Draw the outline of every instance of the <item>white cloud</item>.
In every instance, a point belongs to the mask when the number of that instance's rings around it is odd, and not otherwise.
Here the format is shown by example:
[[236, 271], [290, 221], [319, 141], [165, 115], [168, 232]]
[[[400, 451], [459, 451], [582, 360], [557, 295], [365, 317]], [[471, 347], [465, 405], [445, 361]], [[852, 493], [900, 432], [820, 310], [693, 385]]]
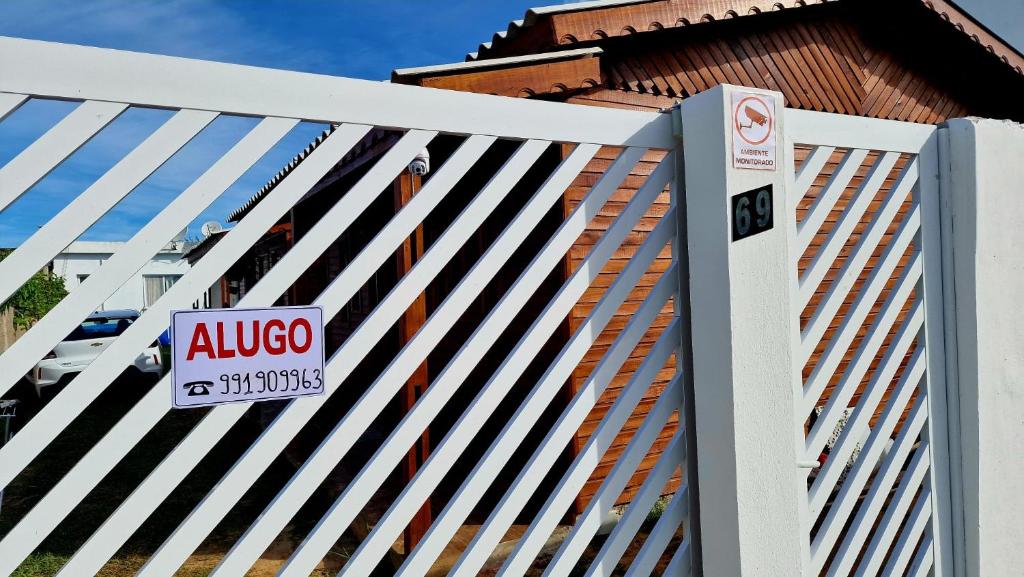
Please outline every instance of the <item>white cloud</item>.
[[257, 64], [273, 62], [276, 67], [308, 69], [327, 60], [327, 53], [306, 47], [301, 53], [282, 43], [285, 38], [279, 31], [264, 30], [252, 25], [245, 19], [245, 3], [225, 4], [202, 0], [142, 1], [126, 2], [122, 0], [48, 0], [41, 9], [38, 0], [5, 0], [0, 6], [0, 33], [12, 36], [51, 40], [236, 63]]

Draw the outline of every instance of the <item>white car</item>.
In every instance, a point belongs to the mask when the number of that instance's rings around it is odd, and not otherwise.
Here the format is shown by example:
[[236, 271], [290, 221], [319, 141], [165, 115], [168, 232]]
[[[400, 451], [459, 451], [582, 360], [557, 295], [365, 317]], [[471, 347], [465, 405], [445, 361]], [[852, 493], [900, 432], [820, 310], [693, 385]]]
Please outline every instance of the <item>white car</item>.
[[[141, 314], [136, 310], [112, 310], [94, 312], [47, 355], [26, 375], [26, 379], [34, 386], [38, 395], [42, 398], [44, 389], [53, 385], [65, 384], [86, 368], [102, 351], [129, 327]], [[159, 378], [163, 372], [158, 342], [154, 342], [140, 353], [128, 371], [135, 372], [140, 376], [147, 375]]]

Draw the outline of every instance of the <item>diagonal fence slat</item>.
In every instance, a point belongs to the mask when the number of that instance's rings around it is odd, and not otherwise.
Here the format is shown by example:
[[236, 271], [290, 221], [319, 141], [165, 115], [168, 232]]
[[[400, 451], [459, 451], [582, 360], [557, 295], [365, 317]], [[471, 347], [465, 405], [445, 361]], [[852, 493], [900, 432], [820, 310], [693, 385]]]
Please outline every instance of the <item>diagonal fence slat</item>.
[[[906, 406], [893, 403], [893, 409], [877, 425], [871, 433], [857, 458], [858, 462], [840, 488], [833, 504], [829, 509], [823, 527], [823, 533], [828, 534], [830, 529], [839, 529], [838, 520], [845, 520], [848, 513], [852, 511], [863, 488], [869, 482], [871, 474], [882, 456], [888, 441], [898, 425], [898, 418]], [[811, 490], [811, 514], [821, 514], [825, 501], [832, 493], [833, 485], [828, 479], [820, 479]], [[901, 390], [909, 384], [919, 383], [924, 374], [924, 368], [918, 355], [897, 386]], [[827, 542], [829, 538], [816, 538], [816, 542]], [[911, 435], [905, 443], [913, 443], [914, 439]], [[865, 466], [859, 465], [866, 462]]]
[[[873, 274], [844, 317], [836, 334], [828, 343], [805, 386], [803, 413], [808, 414], [818, 402], [824, 390], [867, 317], [872, 311], [879, 296], [910, 245], [919, 224], [919, 213], [916, 209], [909, 216], [897, 236], [887, 248]], [[798, 359], [801, 365], [806, 365], [826, 328], [826, 322], [816, 316], [808, 326], [807, 335], [802, 344], [802, 353]], [[907, 285], [909, 280], [908, 271], [920, 273], [920, 253], [915, 253], [910, 264], [915, 265], [905, 267], [903, 285]]]
[[[442, 404], [466, 376], [468, 372], [492, 344], [495, 337], [503, 331], [514, 315], [539, 285], [544, 276], [558, 261], [587, 224], [600, 210], [628, 173], [633, 165], [643, 155], [643, 150], [627, 148], [609, 168], [583, 201], [564, 222], [480, 325], [456, 356], [432, 384], [414, 408], [427, 406], [437, 397]], [[416, 490], [424, 489], [426, 483], [408, 485], [394, 505], [385, 515], [375, 529], [378, 534], [397, 535], [430, 490], [428, 486], [419, 497], [413, 496]], [[380, 537], [366, 542], [364, 549], [375, 548], [379, 550], [387, 538]], [[505, 234], [513, 231], [514, 227], [508, 227]]]
[[28, 96], [21, 94], [6, 93], [0, 92], [0, 121], [3, 121], [6, 117], [20, 108], [23, 104], [29, 100]]
[[[861, 491], [868, 481], [886, 443], [880, 442], [882, 435], [877, 435], [874, 442], [862, 452], [853, 471], [855, 477], [844, 484], [836, 498], [837, 506], [830, 507], [823, 525], [811, 545], [812, 562], [816, 570], [820, 571], [824, 566], [829, 552], [840, 535]], [[910, 416], [897, 437], [891, 450], [875, 479], [875, 483], [885, 483], [890, 476], [897, 474], [910, 453], [927, 417], [927, 413], [921, 400], [922, 394], [911, 412]], [[886, 427], [890, 433], [891, 428]]]
[[[29, 346], [33, 341], [33, 330], [66, 336], [90, 312], [134, 274], [145, 260], [149, 258], [188, 222], [192, 220], [293, 127], [297, 120], [267, 119], [258, 125], [153, 219], [147, 222], [129, 243], [103, 263], [104, 275], [91, 275], [79, 290], [62, 299], [45, 318], [17, 342]], [[27, 434], [14, 437], [0, 449], [0, 457], [8, 466], [8, 475], [14, 476], [33, 459], [94, 400], [100, 391], [96, 388], [89, 397], [78, 397], [72, 402], [69, 394], [43, 408], [40, 418], [29, 421], [24, 428]], [[11, 347], [14, 357], [7, 366], [17, 371], [15, 364], [23, 355], [33, 359], [40, 356], [40, 348], [27, 352], [22, 348]], [[41, 349], [49, 349], [54, 344], [43, 342]], [[10, 478], [2, 477], [4, 486]]]
[[[89, 313], [100, 308], [104, 301], [122, 286], [162, 247], [179, 231], [183, 229], [285, 135], [299, 121], [284, 119], [268, 119], [263, 121], [150, 220], [122, 247], [104, 262], [103, 275], [90, 275], [79, 288], [65, 298], [10, 348], [14, 351], [4, 362], [13, 375], [21, 375], [65, 337]], [[206, 112], [182, 111], [170, 120], [112, 170], [79, 196], [13, 254], [0, 263], [0, 279], [11, 270], [12, 292], [27, 278], [24, 272], [38, 270], [38, 257], [46, 254], [49, 259], [75, 239], [147, 176], [213, 120], [215, 115]], [[1, 386], [12, 387], [16, 382], [12, 376], [6, 376]], [[145, 162], [137, 173], [134, 168], [137, 162]], [[152, 158], [133, 157], [136, 152]], [[127, 178], [128, 182], [117, 183], [119, 178]], [[4, 269], [10, 259], [13, 268]]]
[[690, 548], [690, 540], [687, 535], [679, 546], [671, 558], [661, 577], [691, 577], [693, 574], [693, 565], [691, 561]]
[[570, 574], [593, 537], [597, 534], [620, 495], [672, 415], [681, 405], [683, 397], [683, 380], [677, 376], [666, 388], [628, 444], [625, 450], [590, 501], [585, 510], [576, 521], [568, 536], [553, 556], [543, 577], [563, 577]]
[[907, 574], [908, 577], [928, 577], [934, 564], [934, 555], [932, 531], [929, 528], [926, 532], [918, 549], [913, 562]]
[[[554, 467], [559, 456], [624, 363], [676, 290], [678, 282], [675, 269], [670, 266], [622, 331], [539, 445], [473, 539], [456, 565], [460, 574], [471, 574], [479, 570], [536, 490], [547, 471]], [[468, 483], [477, 476], [481, 476], [481, 483], [493, 484], [501, 467], [497, 456], [507, 447], [519, 445], [559, 390], [560, 374], [553, 372], [541, 379], [488, 450], [478, 472], [474, 470]], [[642, 273], [674, 234], [674, 221], [669, 217], [657, 225], [665, 229], [652, 232], [630, 264], [603, 298], [614, 299], [616, 293], [629, 293]], [[634, 375], [639, 379], [653, 381], [658, 371], [664, 364], [657, 365], [658, 356], [651, 354]], [[471, 508], [485, 491], [466, 490], [466, 494], [473, 496], [464, 505]], [[677, 341], [676, 335], [669, 333], [666, 338]], [[601, 334], [601, 329], [594, 329], [591, 334]], [[491, 467], [487, 466], [488, 459], [496, 464]]]
[[816, 251], [812, 260], [800, 281], [801, 285], [818, 287], [856, 228], [861, 222], [865, 213], [895, 164], [899, 159], [899, 153], [888, 152], [880, 156], [872, 166], [861, 184], [855, 192], [851, 203], [842, 214], [838, 222], [821, 247]]
[[[549, 178], [415, 335], [412, 341], [403, 348], [355, 405], [321, 443], [316, 452], [332, 458], [307, 461], [255, 523], [247, 530], [214, 571], [214, 575], [243, 574], [281, 530], [297, 509], [305, 495], [319, 484], [367, 425], [366, 416], [377, 414], [405, 380], [466, 309], [501, 266], [502, 259], [490, 257], [510, 253], [536, 225], [571, 180], [596, 153], [597, 147], [580, 144]], [[434, 248], [445, 245], [444, 240], [459, 228], [456, 223], [436, 242], [408, 275], [413, 275], [432, 266], [429, 259]], [[616, 163], [619, 167], [615, 172], [627, 170], [643, 151], [625, 152]], [[400, 447], [407, 441], [394, 441], [395, 433], [386, 441]], [[482, 210], [490, 200], [478, 195]], [[437, 382], [430, 388], [436, 391], [442, 386]], [[418, 422], [409, 416], [403, 422]], [[409, 431], [411, 427], [401, 427], [401, 431]], [[419, 436], [419, 430], [411, 433]], [[424, 399], [416, 406], [421, 407]]]
[[[472, 403], [477, 409], [472, 413], [485, 416], [493, 412], [495, 402], [501, 399], [539, 350], [547, 338], [596, 275], [649, 205], [666, 184], [672, 165], [662, 162], [612, 226], [588, 255], [586, 263], [559, 291], [484, 387], [484, 391], [490, 389], [493, 393], [485, 397], [487, 405], [481, 403], [482, 392]], [[408, 501], [417, 485], [426, 486], [428, 495], [454, 458], [464, 450], [466, 444], [482, 424], [479, 419], [467, 419], [464, 414], [430, 456], [392, 508]], [[309, 572], [347, 526], [351, 515], [339, 498], [305, 541], [300, 545], [283, 570], [283, 575]], [[445, 395], [450, 377], [460, 384], [470, 369], [459, 359], [464, 355], [477, 355], [477, 346], [469, 343], [478, 339], [489, 348], [495, 335], [483, 331], [487, 319], [421, 397], [420, 404], [432, 394]], [[550, 243], [541, 251], [546, 257], [560, 258], [568, 248], [558, 251], [553, 250], [559, 243]], [[442, 522], [440, 517], [432, 526], [427, 535], [408, 559], [416, 558], [416, 553], [440, 527]], [[507, 324], [520, 308], [516, 307], [498, 317], [501, 326]], [[551, 269], [537, 269], [535, 282], [539, 283]], [[523, 284], [523, 297], [530, 295], [536, 288]], [[516, 282], [506, 295], [511, 294], [528, 273], [530, 268]], [[564, 241], [570, 243], [576, 238], [566, 233]], [[531, 266], [540, 260], [538, 254]], [[445, 531], [453, 529], [446, 525]]]
[[[881, 360], [864, 389], [864, 393], [855, 407], [856, 411], [843, 426], [840, 436], [832, 446], [832, 452], [841, 461], [843, 456], [852, 453], [854, 444], [859, 435], [865, 431], [878, 405], [903, 362], [924, 323], [924, 313], [919, 303], [914, 303], [913, 308]], [[856, 390], [854, 385], [850, 384], [844, 379], [842, 385], [847, 387], [843, 391], [834, 393], [806, 439], [806, 459], [820, 454], [829, 441], [828, 436], [833, 434], [841, 419], [844, 411]], [[826, 422], [832, 422], [831, 429], [826, 426]], [[828, 416], [830, 409], [835, 415]]]
[[[869, 394], [862, 399], [851, 419], [844, 426], [829, 455], [829, 459], [819, 472], [810, 493], [812, 503], [821, 503], [819, 495], [829, 495], [842, 474], [843, 468], [867, 433], [869, 423], [874, 414], [879, 398], [888, 390], [887, 385], [892, 379], [899, 365], [903, 361], [911, 340], [915, 338], [923, 323], [923, 313], [917, 310], [904, 328], [904, 333], [899, 337], [900, 341], [895, 347], [897, 353], [888, 356], [882, 363], [886, 366], [876, 374], [868, 384], [866, 388]], [[914, 385], [901, 377], [901, 381], [897, 383], [895, 393], [903, 394], [903, 387], [910, 387]], [[912, 358], [907, 365], [913, 368], [918, 358]], [[820, 448], [818, 453], [809, 453], [813, 455], [820, 454]], [[815, 511], [819, 508], [811, 506]]]
[[[463, 451], [482, 424], [479, 415], [491, 414], [535, 356], [562, 319], [570, 310], [649, 206], [665, 186], [672, 171], [671, 158], [666, 158], [659, 165], [590, 252], [588, 257], [545, 308], [540, 317], [534, 322], [472, 402], [470, 411], [464, 414], [447, 434], [409, 486], [414, 487], [419, 483], [426, 483], [429, 493], [440, 479], [441, 465], [452, 460]], [[458, 495], [474, 495], [464, 483], [400, 569], [399, 574], [418, 573], [431, 565], [451, 538], [468, 512], [466, 506], [471, 498], [464, 501]], [[596, 333], [590, 334], [585, 339], [582, 326], [575, 334], [580, 335], [564, 347], [557, 360], [547, 371], [564, 370], [569, 365], [574, 366], [596, 337]], [[574, 345], [575, 363], [566, 352], [570, 344]], [[588, 318], [595, 318], [593, 310]]]
[[[205, 524], [210, 531], [235, 502], [229, 497], [212, 499], [229, 486], [235, 499], [241, 496], [240, 487], [254, 482], [287, 442], [325, 400], [327, 396], [310, 399], [301, 405], [303, 414], [291, 409], [284, 410], [291, 416], [292, 430], [275, 420], [276, 446], [266, 440], [269, 428], [231, 469], [185, 522], [193, 524], [190, 532], [177, 529], [171, 538], [195, 540], [195, 547], [206, 536], [194, 525]], [[439, 171], [433, 185], [422, 190], [416, 202], [411, 202], [367, 246], [353, 263], [353, 270], [368, 278], [381, 259], [386, 257], [445, 194], [449, 186], [460, 178], [493, 141], [492, 136], [468, 139], [457, 158]], [[169, 492], [199, 460], [219, 436], [206, 432], [207, 437], [190, 435], [171, 452], [166, 470], [156, 469], [139, 488], [137, 502], [118, 511], [119, 515], [134, 519], [129, 523], [123, 518], [112, 517], [106, 524], [127, 538], [128, 529], [138, 526]], [[426, 133], [407, 142], [364, 183], [363, 190], [381, 190], [379, 181], [392, 178], [432, 133]], [[271, 279], [270, 275], [262, 280], [293, 279], [306, 269], [302, 260], [320, 252], [299, 250], [297, 259], [283, 259], [274, 269], [283, 273]], [[192, 551], [176, 541], [172, 546], [162, 546], [142, 571], [156, 571], [148, 568], [157, 563], [174, 563], [164, 560], [172, 554], [182, 559]], [[340, 305], [331, 305], [327, 297], [350, 288], [345, 284], [334, 284], [319, 297], [315, 303], [325, 307], [325, 320], [333, 317]], [[222, 411], [226, 416], [219, 424], [221, 436], [243, 413]], [[328, 243], [330, 238], [329, 234], [310, 235], [310, 243]], [[262, 298], [262, 294], [254, 289], [244, 299]], [[376, 261], [376, 266], [360, 266], [360, 260]], [[261, 442], [271, 447], [257, 453], [255, 448]], [[116, 548], [111, 547], [107, 538], [106, 556], [112, 555]], [[267, 298], [275, 298], [280, 291], [267, 292]], [[141, 496], [152, 490], [156, 495]], [[329, 383], [329, 371], [324, 381]], [[340, 209], [335, 214], [344, 216]], [[364, 279], [354, 285], [360, 286]]]
[[[811, 459], [819, 454], [842, 417], [843, 413], [877, 357], [887, 336], [895, 325], [921, 275], [920, 262], [914, 261], [908, 266], [887, 299], [882, 305], [874, 323], [869, 327], [870, 331], [843, 372], [840, 381], [832, 391], [826, 404], [808, 435], [806, 443], [807, 458]], [[898, 342], [908, 346], [917, 333], [912, 324], [923, 322], [923, 307], [917, 302], [911, 302], [912, 309], [902, 327]], [[869, 391], [875, 388], [886, 389], [887, 381], [874, 380], [879, 374], [877, 370], [868, 386]], [[885, 354], [892, 356], [897, 349], [891, 343]], [[894, 364], [900, 361], [906, 351], [905, 347], [898, 359], [888, 359]]]
[[611, 577], [624, 553], [650, 512], [655, 502], [660, 496], [666, 483], [676, 470], [686, 468], [685, 441], [684, 434], [681, 429], [676, 433], [664, 454], [650, 472], [624, 513], [592, 561], [583, 577]]
[[63, 162], [127, 109], [128, 103], [86, 101], [77, 107], [0, 169], [0, 214], [33, 186]]
[[[550, 468], [550, 463], [537, 464], [539, 459], [543, 458], [545, 448], [549, 451], [548, 455], [560, 455], [559, 448], [548, 447], [556, 429], [552, 429], [548, 436], [537, 450], [531, 462], [519, 475], [509, 492], [517, 494], [519, 499], [525, 500], [526, 493], [534, 491], [535, 486], [523, 488], [524, 479], [531, 481], [538, 480], [535, 476], [541, 474], [546, 470], [545, 466]], [[637, 326], [647, 326], [664, 305], [670, 295], [674, 290], [674, 283], [669, 276], [664, 276], [662, 280], [651, 293], [648, 299], [635, 314], [631, 322], [635, 322]], [[640, 380], [646, 382], [645, 388], [649, 385], [654, 376], [653, 372], [660, 368], [667, 359], [671, 351], [670, 347], [665, 351], [651, 351], [651, 358], [661, 358], [661, 363], [654, 368], [645, 367], [638, 370], [637, 375]], [[378, 561], [372, 557], [364, 546], [352, 556], [346, 570], [356, 572], [360, 571], [361, 564], [374, 564]], [[636, 342], [622, 346], [622, 342], [616, 342], [604, 360], [627, 354]], [[475, 551], [489, 552], [491, 545], [480, 545], [477, 541], [483, 533], [478, 533], [478, 538], [469, 547]], [[645, 262], [647, 258], [637, 255], [637, 262]], [[498, 525], [499, 537], [504, 534], [505, 529]], [[505, 504], [511, 502], [507, 494], [501, 503]], [[377, 544], [384, 542], [384, 538], [378, 538]], [[553, 509], [546, 505], [543, 510], [548, 511]], [[575, 431], [577, 426], [570, 428], [570, 434]], [[665, 274], [668, 275], [673, 272], [670, 268]], [[605, 378], [609, 379], [613, 374], [608, 374]], [[577, 399], [585, 398], [578, 394]], [[634, 332], [627, 330], [623, 334]], [[667, 342], [671, 345], [671, 337]], [[660, 349], [667, 349], [665, 345]], [[508, 446], [508, 442], [501, 445]], [[559, 445], [558, 441], [552, 444]]]
[[844, 156], [838, 167], [817, 197], [803, 220], [798, 223], [795, 254], [802, 254], [806, 251], [840, 198], [847, 188], [868, 154], [868, 150], [858, 149], [852, 149]]
[[927, 530], [932, 510], [932, 496], [930, 488], [926, 486], [919, 496], [914, 508], [889, 560], [882, 573], [887, 577], [895, 577], [904, 575], [923, 534]]
[[915, 498], [926, 484], [923, 480], [930, 467], [930, 461], [927, 455], [927, 445], [922, 445], [915, 454], [914, 460], [907, 472], [906, 478], [901, 482], [899, 490], [886, 510], [879, 527], [859, 562], [856, 573], [856, 577], [877, 576], [894, 542], [898, 538], [900, 529], [904, 524]]
[[[495, 337], [507, 330], [525, 331], [466, 412], [342, 571], [370, 571], [468, 448], [461, 436], [475, 434], [520, 379], [527, 365], [575, 308], [590, 309], [581, 328], [550, 364], [498, 440], [518, 445], [538, 422], [586, 355], [596, 355], [596, 367], [572, 400], [544, 423], [543, 439], [507, 494], [536, 492], [538, 480], [557, 466], [551, 456], [574, 436], [602, 393], [626, 370], [634, 372], [606, 418], [592, 454], [564, 474], [566, 488], [585, 482], [650, 390], [663, 382], [667, 357], [685, 357], [680, 334], [688, 318], [665, 313], [669, 300], [686, 300], [686, 283], [679, 279], [677, 214], [660, 199], [679, 168], [670, 115], [467, 94], [0, 37], [0, 120], [34, 99], [72, 100], [76, 106], [0, 169], [0, 212], [27, 192], [92, 141], [129, 109], [169, 109], [170, 118], [88, 184], [0, 265], [0, 295], [13, 293], [37, 270], [111, 211], [222, 115], [254, 117], [260, 122], [227, 152], [206, 160], [207, 170], [159, 210], [110, 259], [0, 358], [4, 391], [85, 317], [136, 275], [173, 235], [194, 220], [300, 122], [328, 123], [336, 128], [303, 151], [249, 204], [237, 225], [208, 245], [204, 255], [60, 391], [1, 450], [0, 488], [22, 481], [63, 430], [74, 428], [111, 384], [165, 328], [171, 310], [187, 307], [252, 255], [267, 231], [291, 221], [292, 243], [241, 285], [237, 307], [270, 306], [346, 239], [366, 234], [348, 263], [315, 298], [327, 324], [367, 286], [433, 212], [457, 190], [458, 215], [430, 218], [443, 224], [410, 271], [384, 281], [388, 291], [326, 363], [324, 396], [290, 401], [249, 447], [238, 447], [220, 478], [138, 572], [141, 576], [173, 574], [252, 488], [310, 420], [330, 417], [318, 410], [367, 359], [389, 363], [262, 512], [214, 570], [215, 576], [243, 575], [351, 448], [385, 414], [386, 406], [425, 359], [446, 346], [448, 335], [503, 271], [517, 275], [462, 346], [381, 445], [376, 454], [281, 570], [282, 575], [300, 574], [326, 550], [383, 485], [391, 471], [460, 391], [471, 372], [489, 362]], [[111, 473], [168, 415], [166, 374], [115, 422], [84, 454], [0, 539], [0, 573], [11, 572], [65, 522], [78, 523], [74, 508], [104, 488]], [[89, 535], [58, 573], [62, 577], [97, 574], [153, 517], [252, 406], [240, 404], [211, 408]], [[629, 525], [661, 494], [676, 494], [630, 573], [647, 575], [666, 557], [675, 571], [690, 572], [688, 509], [696, 489], [655, 479], [666, 466], [676, 472], [681, 457], [667, 453], [626, 517]], [[681, 408], [684, 384], [677, 373], [633, 437], [597, 501], [615, 500], [659, 434], [678, 427], [668, 419]], [[467, 270], [407, 342], [384, 359], [368, 356], [456, 257]], [[383, 195], [427, 145], [443, 159], [402, 207], [378, 220]], [[455, 571], [475, 574], [492, 545], [523, 507], [506, 496]], [[533, 186], [544, 179], [488, 247], [470, 244], [521, 185]], [[341, 194], [308, 224], [287, 214], [314, 191], [336, 181]], [[459, 507], [446, 509], [429, 535], [438, 544], [479, 498], [462, 488]], [[497, 462], [493, 445], [483, 456], [484, 472], [469, 479], [474, 485], [491, 486]], [[629, 369], [643, 337], [656, 329], [663, 332], [638, 370]], [[540, 250], [522, 271], [505, 268], [535, 239]], [[537, 301], [545, 309], [527, 329], [518, 325], [523, 310]], [[591, 242], [595, 243], [574, 274], [559, 268]], [[592, 352], [599, 332], [617, 326], [606, 352]], [[343, 175], [352, 153], [374, 161]], [[551, 506], [565, 508], [576, 491], [565, 488]], [[538, 539], [555, 517], [547, 514], [532, 530]], [[558, 201], [575, 208], [553, 223]], [[674, 552], [668, 550], [682, 526], [688, 536]], [[417, 563], [433, 564], [435, 557], [419, 547]], [[582, 296], [606, 286], [596, 304]], [[621, 148], [617, 158], [599, 153], [605, 146]], [[596, 182], [580, 203], [581, 182]], [[623, 306], [634, 313], [621, 329]], [[636, 531], [621, 530], [622, 539], [634, 539]], [[661, 260], [672, 245], [673, 263]], [[676, 432], [676, 444], [693, 437]], [[294, 99], [298, 87], [310, 98]], [[635, 189], [627, 203], [618, 197]]]
[[[687, 487], [682, 486], [674, 495], [658, 519], [637, 555], [633, 560], [624, 577], [648, 577], [654, 570], [678, 529], [683, 525], [688, 514], [690, 500]], [[674, 574], [665, 571], [669, 576]]]
[[[879, 522], [878, 518], [893, 487], [893, 483], [886, 483], [884, 479], [875, 483], [847, 533], [829, 569], [828, 576], [833, 577], [850, 573], [855, 562], [860, 558], [862, 567], [867, 567], [874, 563], [872, 559], [878, 557], [888, 550], [897, 529], [925, 477], [929, 464], [926, 446], [920, 446], [916, 452], [902, 477], [883, 518]], [[878, 526], [870, 542], [865, 546], [869, 535], [877, 521]], [[866, 547], [866, 553], [861, 557], [860, 552], [862, 547]]]
[[[77, 238], [168, 160], [217, 117], [215, 112], [184, 110], [178, 112], [84, 191], [79, 194], [56, 215], [21, 244], [15, 251], [0, 262], [0, 301], [8, 299], [35, 271], [40, 270], [59, 252]], [[16, 374], [24, 373], [16, 370]]]
[[[0, 470], [0, 487], [5, 487], [45, 446], [64, 427], [83, 411], [137, 354], [138, 348], [131, 342], [152, 342], [167, 326], [167, 318], [173, 306], [188, 306], [195, 298], [195, 294], [205, 289], [223, 274], [230, 262], [248, 248], [247, 242], [258, 238], [262, 221], [255, 219], [228, 234], [223, 247], [214, 247], [212, 259], [198, 263], [155, 303], [124, 333], [128, 336], [113, 343], [40, 412], [39, 424], [27, 425], [44, 427], [37, 435], [14, 438], [0, 450], [0, 454], [8, 465]], [[138, 246], [130, 245], [119, 251], [106, 263], [114, 272], [109, 280], [97, 275], [95, 282], [104, 286], [119, 279], [121, 270], [130, 271], [132, 262], [163, 236], [165, 218], [176, 218], [175, 211], [179, 209], [186, 213], [195, 210], [193, 204], [201, 201], [196, 195], [215, 195], [227, 187], [233, 171], [239, 170], [244, 162], [256, 162], [255, 153], [258, 139], [280, 121], [273, 121], [250, 133], [253, 139], [245, 138], [225, 156], [171, 204], [173, 211], [163, 210], [157, 220], [147, 223], [139, 233], [142, 243]], [[96, 297], [82, 304], [79, 299], [89, 299], [88, 291], [81, 291], [82, 296], [69, 295], [57, 305], [57, 315], [47, 315], [36, 325], [44, 328], [57, 323], [76, 323], [87, 314]], [[354, 145], [362, 128], [355, 127], [337, 141], [341, 147]], [[176, 220], [169, 228], [174, 231], [181, 230]], [[32, 344], [31, 331], [22, 340]], [[160, 411], [155, 420], [165, 413]], [[149, 422], [139, 418], [136, 422]], [[74, 320], [65, 319], [66, 314]]]
[[835, 151], [835, 147], [829, 146], [816, 146], [797, 170], [794, 181], [793, 200], [790, 206], [797, 206], [801, 200], [805, 198], [808, 192], [824, 167]]
[[[171, 307], [188, 306], [199, 292], [206, 290], [243, 253], [346, 153], [368, 132], [369, 127], [346, 125], [334, 133], [280, 184], [258, 205], [193, 267], [62, 391], [55, 399], [73, 400], [72, 389], [78, 394], [93, 394], [95, 389], [113, 381], [139, 350], [137, 344], [150, 342], [166, 328]], [[170, 379], [165, 376], [92, 448], [0, 542], [0, 549], [9, 553], [0, 558], [0, 573], [11, 572], [100, 480], [128, 453], [168, 410], [166, 392]], [[225, 411], [237, 411], [240, 418], [246, 407], [234, 405], [219, 408]]]
[[[678, 347], [678, 342], [674, 339], [678, 321], [674, 319], [658, 339], [591, 436], [586, 445], [578, 454], [544, 504], [539, 515], [535, 517], [498, 573], [499, 577], [524, 574], [530, 564], [537, 556], [562, 517], [600, 462], [605, 453], [614, 441], [659, 371]], [[671, 389], [679, 379], [678, 375], [665, 389]]]
[[[861, 274], [869, 259], [882, 240], [886, 232], [897, 217], [904, 202], [907, 198], [918, 177], [918, 162], [915, 156], [904, 168], [895, 185], [890, 188], [878, 213], [868, 226], [857, 243], [850, 257], [838, 273], [819, 307], [828, 312], [818, 312], [830, 317], [836, 313], [829, 308], [837, 308], [845, 299]], [[800, 282], [799, 287], [798, 308], [805, 309], [813, 297], [820, 283], [810, 276], [806, 276]]]
[[[240, 497], [239, 486], [249, 487], [284, 446], [337, 388], [340, 383], [369, 350], [367, 343], [377, 339], [433, 277], [454, 255], [473, 231], [479, 227], [486, 215], [483, 209], [498, 203], [548, 146], [546, 141], [530, 141], [524, 143], [492, 181], [459, 216], [446, 233], [424, 256], [422, 270], [428, 273], [405, 276], [398, 287], [382, 301], [371, 315], [328, 362], [326, 382], [334, 386], [326, 396], [312, 399], [300, 409], [290, 405], [218, 483], [152, 558], [146, 570], [151, 572], [176, 567], [201, 542]], [[448, 192], [493, 141], [492, 137], [471, 137], [425, 186], [349, 265], [352, 274], [368, 276], [381, 265], [415, 227]], [[372, 421], [380, 410], [361, 405], [349, 411], [349, 415]], [[331, 283], [335, 289], [345, 290], [362, 285], [364, 278], [356, 282], [346, 281]], [[390, 399], [391, 395], [372, 389], [365, 398]], [[316, 301], [322, 304], [330, 294], [329, 289]], [[345, 438], [351, 442], [362, 432], [354, 432]], [[335, 374], [339, 360], [348, 365]], [[339, 306], [348, 299], [334, 298]], [[350, 352], [353, 347], [361, 348], [360, 352]], [[336, 455], [340, 459], [347, 448]], [[322, 474], [328, 474], [333, 465]]]

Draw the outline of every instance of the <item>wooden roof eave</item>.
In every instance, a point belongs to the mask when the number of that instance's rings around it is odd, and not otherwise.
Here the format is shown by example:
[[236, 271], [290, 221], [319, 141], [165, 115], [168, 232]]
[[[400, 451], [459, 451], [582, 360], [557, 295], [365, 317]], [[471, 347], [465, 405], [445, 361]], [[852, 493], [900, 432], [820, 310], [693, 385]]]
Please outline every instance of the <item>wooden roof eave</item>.
[[515, 97], [526, 97], [583, 90], [603, 84], [599, 48], [566, 59], [552, 59], [539, 55], [537, 61], [525, 60], [504, 65], [478, 69], [461, 69], [441, 70], [435, 73], [403, 74], [401, 70], [393, 73], [392, 82], [434, 88]]

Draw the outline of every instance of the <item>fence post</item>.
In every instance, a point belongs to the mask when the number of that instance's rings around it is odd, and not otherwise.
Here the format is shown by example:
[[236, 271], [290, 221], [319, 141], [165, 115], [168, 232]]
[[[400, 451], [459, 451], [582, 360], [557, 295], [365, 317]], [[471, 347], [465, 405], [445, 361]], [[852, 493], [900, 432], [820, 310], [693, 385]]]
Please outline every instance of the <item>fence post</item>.
[[[693, 344], [697, 446], [704, 576], [710, 577], [801, 576], [806, 538], [801, 521], [795, 394], [800, 384], [794, 366], [796, 315], [791, 306], [795, 277], [789, 239], [795, 232], [795, 217], [787, 193], [787, 150], [784, 144], [783, 99], [780, 93], [723, 85], [683, 101], [682, 111]], [[756, 94], [771, 109], [767, 126], [775, 132], [774, 169], [734, 168], [734, 93]], [[770, 206], [749, 204], [732, 206], [741, 194], [771, 185]], [[771, 228], [738, 240], [732, 240], [751, 226], [751, 218]], [[757, 110], [741, 117], [743, 125], [764, 120]]]
[[1024, 461], [1020, 457], [1020, 444], [1024, 431], [1024, 308], [1020, 305], [1024, 289], [1024, 255], [1019, 248], [1024, 241], [1024, 201], [1020, 184], [1024, 179], [1024, 126], [1010, 122], [982, 119], [955, 119], [944, 130], [940, 161], [945, 218], [944, 267], [953, 274], [946, 274], [946, 321], [953, 338], [947, 337], [947, 357], [951, 369], [950, 440], [953, 458], [952, 485], [955, 494], [961, 488], [963, 521], [953, 548], [964, 551], [958, 569], [965, 569], [968, 577], [1020, 574], [1020, 544], [1024, 542]]

